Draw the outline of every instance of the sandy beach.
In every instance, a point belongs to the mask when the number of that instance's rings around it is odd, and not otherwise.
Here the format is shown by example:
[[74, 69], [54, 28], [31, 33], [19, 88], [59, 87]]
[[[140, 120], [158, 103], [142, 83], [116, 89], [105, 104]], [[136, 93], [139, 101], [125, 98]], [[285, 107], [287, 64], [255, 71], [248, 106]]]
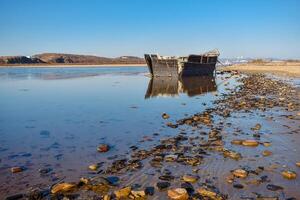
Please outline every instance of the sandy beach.
[[271, 73], [281, 75], [287, 75], [295, 77], [300, 77], [300, 62], [269, 62], [265, 63], [255, 63], [239, 64], [231, 66], [226, 67], [222, 67], [219, 69], [223, 71], [230, 70], [236, 70], [242, 72], [254, 72]]

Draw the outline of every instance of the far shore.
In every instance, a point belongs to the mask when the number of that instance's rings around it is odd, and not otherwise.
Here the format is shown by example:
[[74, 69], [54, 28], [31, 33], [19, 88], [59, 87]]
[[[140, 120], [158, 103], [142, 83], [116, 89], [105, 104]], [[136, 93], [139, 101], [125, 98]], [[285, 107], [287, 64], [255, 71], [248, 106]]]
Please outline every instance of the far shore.
[[0, 65], [0, 68], [68, 68], [85, 67], [146, 67], [146, 64], [13, 64], [9, 65], [5, 64], [7, 65]]
[[252, 63], [240, 64], [233, 65], [231, 66], [221, 67], [218, 69], [222, 71], [231, 70], [235, 70], [240, 72], [257, 73], [269, 73], [279, 75], [287, 76], [300, 77], [300, 62], [269, 62], [267, 63]]

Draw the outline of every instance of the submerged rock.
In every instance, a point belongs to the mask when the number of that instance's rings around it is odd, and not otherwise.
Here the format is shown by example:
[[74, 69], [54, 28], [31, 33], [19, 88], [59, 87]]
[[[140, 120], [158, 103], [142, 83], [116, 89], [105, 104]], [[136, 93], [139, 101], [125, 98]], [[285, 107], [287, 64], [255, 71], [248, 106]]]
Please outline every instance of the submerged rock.
[[207, 197], [211, 199], [212, 200], [224, 200], [224, 198], [216, 193], [216, 192], [203, 188], [199, 188], [198, 190], [197, 188], [197, 193], [199, 194], [203, 197]]
[[165, 112], [164, 114], [163, 112], [162, 117], [163, 119], [167, 119], [171, 117], [167, 114]]
[[12, 167], [11, 170], [12, 173], [18, 173], [23, 171], [25, 169], [22, 167]]
[[124, 198], [128, 197], [131, 192], [131, 187], [126, 187], [124, 188], [123, 188], [114, 192], [114, 193], [118, 199]]
[[242, 178], [246, 178], [248, 176], [248, 172], [242, 169], [237, 169], [235, 170], [231, 173], [235, 176], [233, 177]]
[[283, 190], [283, 187], [271, 184], [269, 184], [265, 187], [269, 190], [274, 191]]
[[63, 193], [71, 191], [75, 189], [76, 188], [76, 184], [72, 183], [59, 183], [55, 185], [51, 188], [51, 193], [55, 194], [58, 193]]
[[242, 143], [243, 146], [247, 146], [254, 147], [258, 146], [260, 144], [255, 140], [244, 140]]
[[176, 189], [172, 189], [168, 190], [168, 197], [173, 200], [186, 200], [190, 197], [189, 196], [186, 189], [182, 188], [174, 188]]
[[100, 144], [97, 149], [98, 152], [105, 152], [109, 151], [110, 148], [109, 145], [105, 144]]
[[296, 172], [290, 171], [284, 171], [281, 173], [284, 178], [289, 179], [296, 179], [297, 175]]
[[266, 157], [272, 155], [272, 152], [267, 150], [266, 150], [262, 152], [262, 155]]
[[158, 182], [156, 185], [159, 190], [163, 190], [167, 189], [170, 185], [170, 183], [168, 182]]
[[194, 183], [198, 181], [197, 180], [200, 178], [197, 176], [189, 175], [185, 175], [181, 178], [186, 182]]

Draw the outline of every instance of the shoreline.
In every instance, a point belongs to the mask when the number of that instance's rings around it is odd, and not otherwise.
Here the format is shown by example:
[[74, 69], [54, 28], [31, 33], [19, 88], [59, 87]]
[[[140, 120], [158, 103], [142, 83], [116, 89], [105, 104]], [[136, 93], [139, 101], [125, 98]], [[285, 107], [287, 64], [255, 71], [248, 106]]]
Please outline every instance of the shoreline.
[[284, 63], [269, 63], [263, 64], [257, 63], [259, 64], [253, 63], [241, 64], [231, 65], [233, 66], [220, 67], [219, 70], [222, 71], [228, 71], [235, 70], [240, 72], [251, 73], [268, 73], [277, 75], [295, 77], [299, 78], [300, 76], [300, 63], [288, 63], [282, 62]]
[[15, 65], [0, 65], [0, 68], [74, 68], [85, 67], [89, 68], [106, 67], [145, 67], [148, 65], [144, 64], [21, 64]]

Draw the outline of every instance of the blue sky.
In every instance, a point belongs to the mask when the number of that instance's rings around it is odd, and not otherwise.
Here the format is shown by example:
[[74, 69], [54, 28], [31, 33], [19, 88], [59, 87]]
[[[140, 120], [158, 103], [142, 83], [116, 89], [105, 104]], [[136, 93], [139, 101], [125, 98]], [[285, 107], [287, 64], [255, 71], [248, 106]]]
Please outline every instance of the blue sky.
[[134, 55], [141, 56], [146, 52], [155, 52], [168, 55], [182, 55], [201, 52], [211, 49], [218, 48], [222, 57], [234, 57], [238, 56], [257, 57], [300, 58], [300, 0], [294, 0], [166, 0], [0, 0], [0, 55], [30, 55], [45, 52], [55, 52], [98, 55], [112, 57], [124, 55]]

